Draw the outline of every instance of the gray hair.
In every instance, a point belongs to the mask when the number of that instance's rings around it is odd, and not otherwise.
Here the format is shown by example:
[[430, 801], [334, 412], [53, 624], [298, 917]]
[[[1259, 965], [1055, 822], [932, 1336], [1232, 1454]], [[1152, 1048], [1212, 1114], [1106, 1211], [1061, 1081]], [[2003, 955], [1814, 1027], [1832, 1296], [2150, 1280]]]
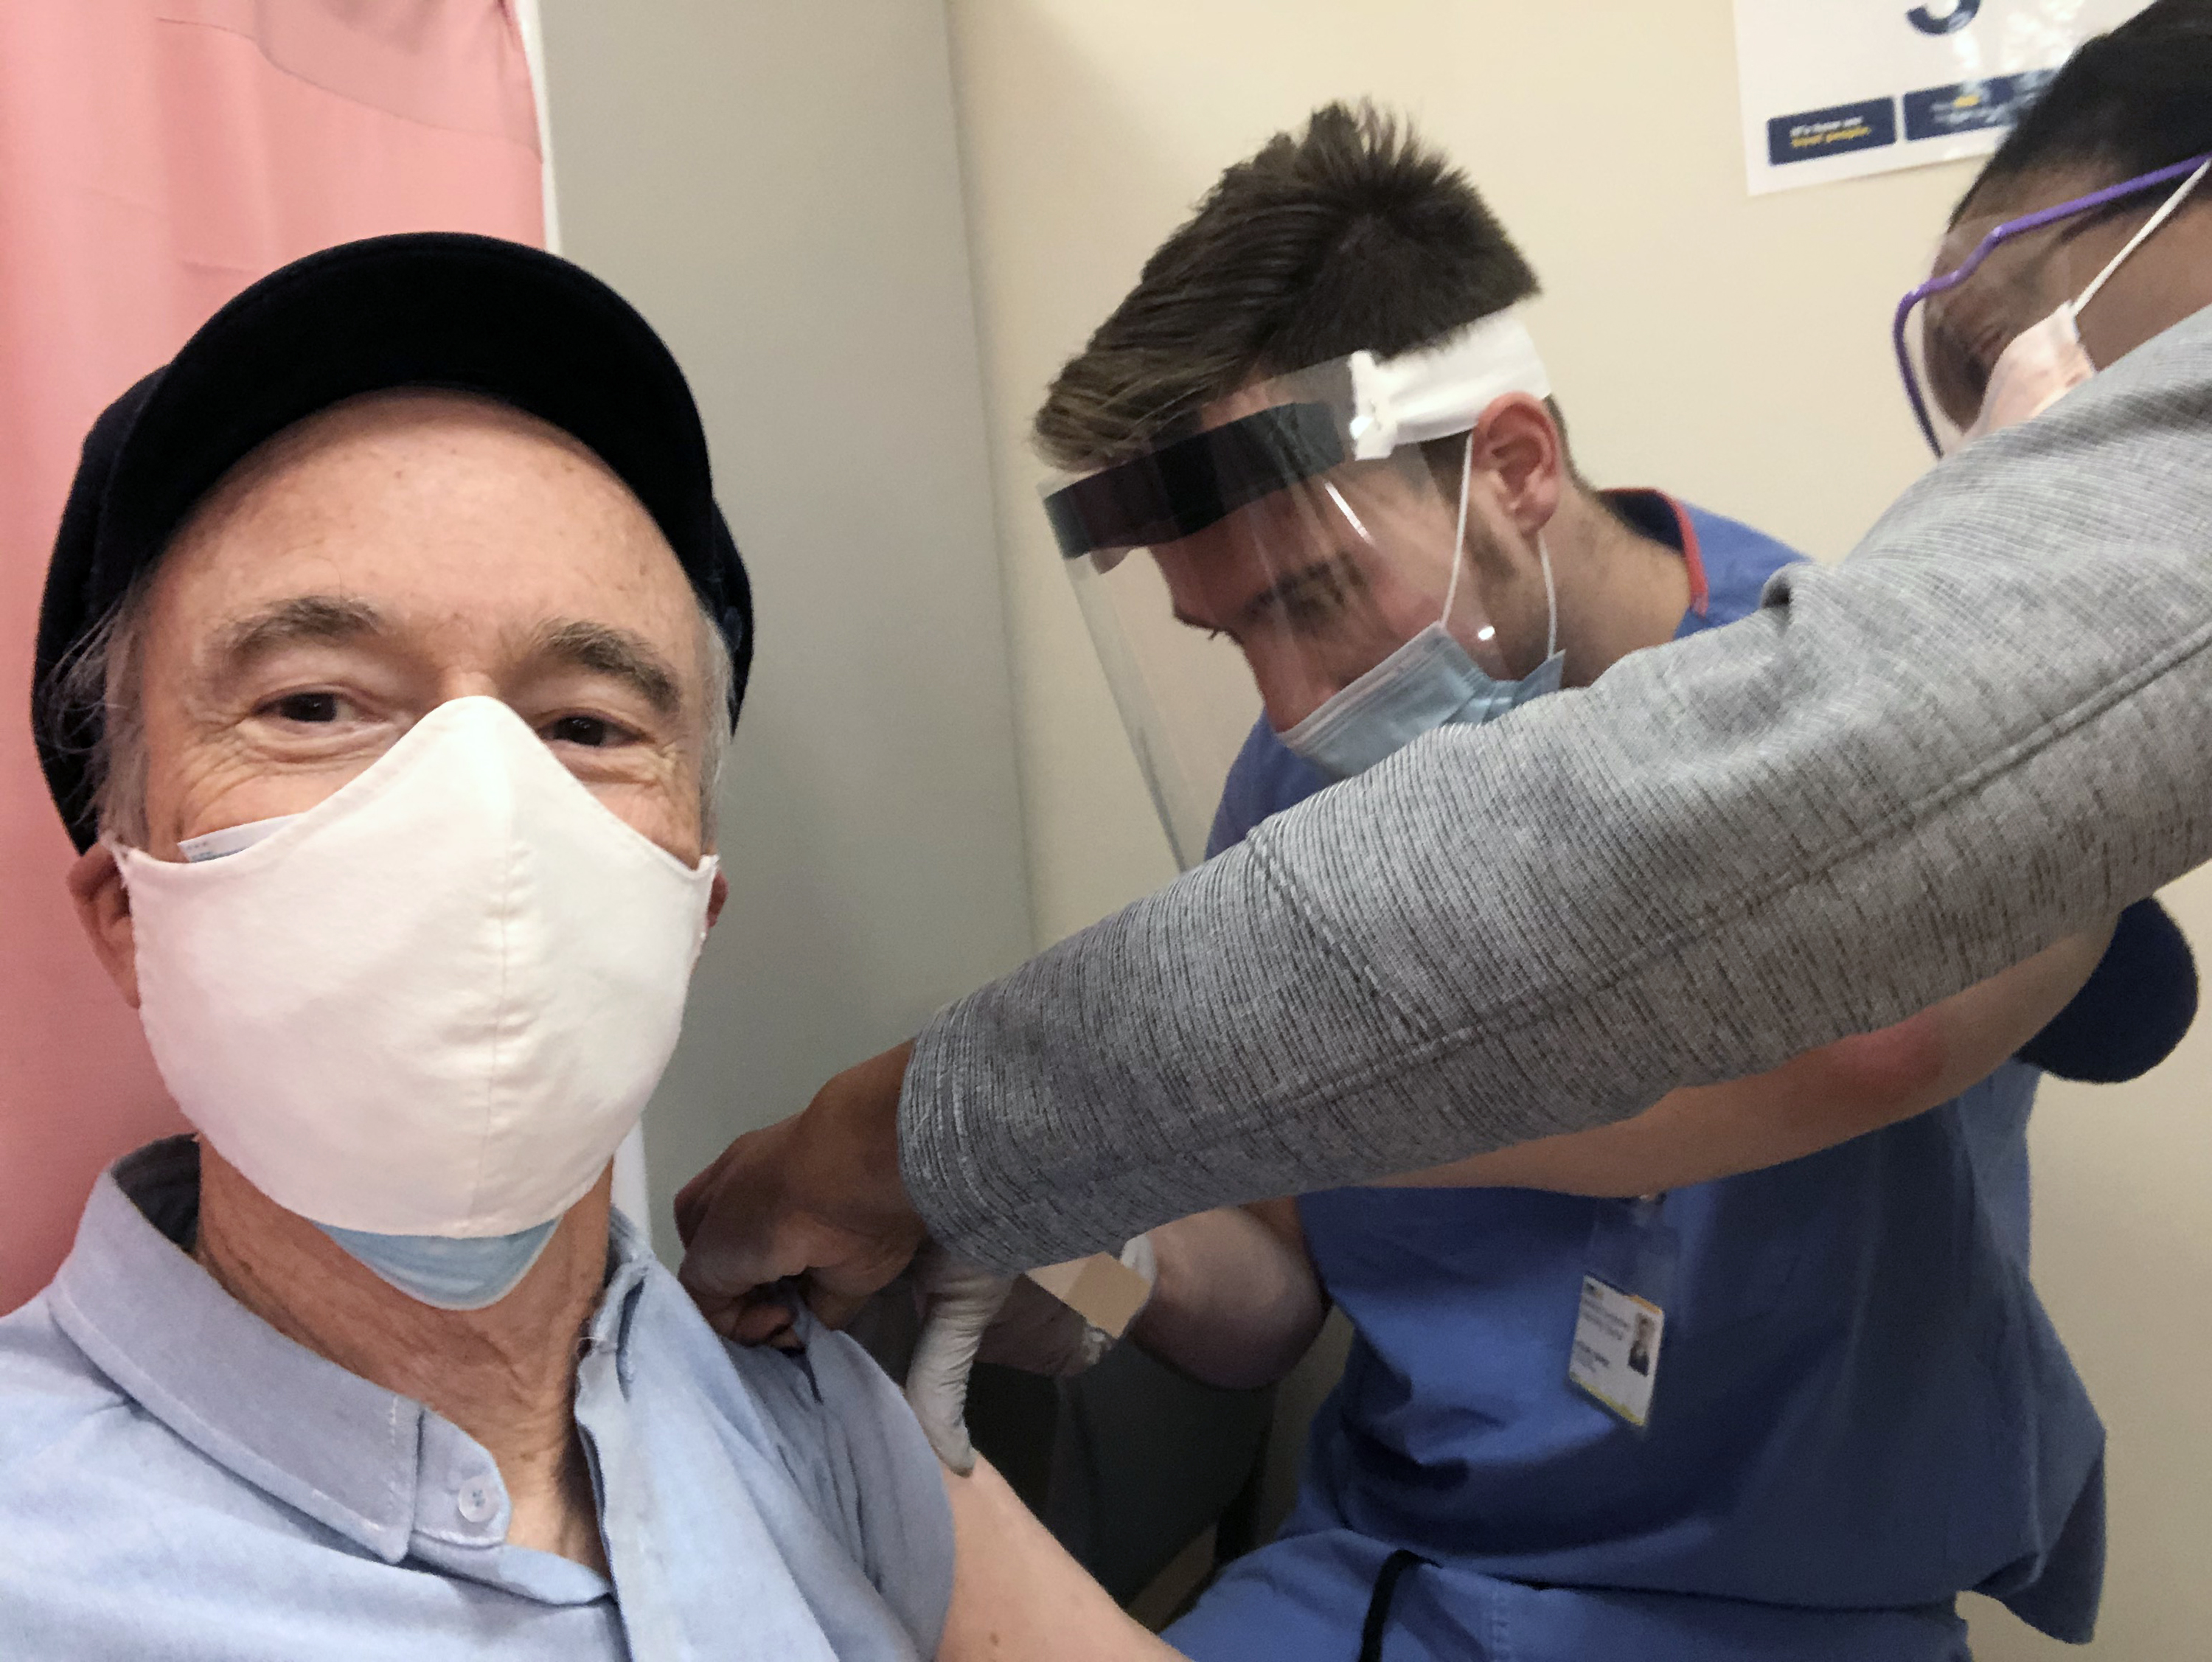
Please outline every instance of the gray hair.
[[[143, 678], [144, 637], [154, 568], [149, 567], [136, 577], [123, 596], [64, 657], [49, 679], [41, 711], [49, 744], [85, 759], [85, 785], [100, 834], [142, 848], [148, 837]], [[702, 601], [697, 610], [702, 692], [699, 811], [702, 846], [714, 846], [719, 823], [719, 785], [733, 737], [728, 713], [735, 671], [731, 647]]]
[[702, 703], [702, 751], [699, 778], [702, 848], [713, 848], [717, 841], [719, 828], [719, 788], [734, 735], [734, 719], [731, 708], [735, 668], [732, 646], [702, 600], [696, 606], [705, 687]]

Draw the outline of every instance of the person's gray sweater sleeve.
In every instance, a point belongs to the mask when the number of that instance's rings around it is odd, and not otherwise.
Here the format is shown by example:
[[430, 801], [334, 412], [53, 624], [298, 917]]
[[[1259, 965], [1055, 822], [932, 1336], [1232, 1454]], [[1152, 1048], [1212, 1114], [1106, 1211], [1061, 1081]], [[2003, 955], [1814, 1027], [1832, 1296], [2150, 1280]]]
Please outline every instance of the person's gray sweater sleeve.
[[2037, 421], [1985, 440], [1917, 484], [1840, 568], [1784, 573], [1752, 618], [1623, 661], [1591, 688], [1542, 700], [1493, 725], [1434, 733], [1370, 773], [1266, 823], [1245, 843], [951, 1008], [919, 1036], [901, 1105], [902, 1173], [933, 1233], [957, 1250], [1004, 1268], [1063, 1259], [1201, 1208], [1401, 1172], [1636, 1113], [1672, 1087], [1759, 1072], [1805, 1050], [1904, 1018], [2141, 897], [2212, 855], [2212, 312], [2146, 345]]

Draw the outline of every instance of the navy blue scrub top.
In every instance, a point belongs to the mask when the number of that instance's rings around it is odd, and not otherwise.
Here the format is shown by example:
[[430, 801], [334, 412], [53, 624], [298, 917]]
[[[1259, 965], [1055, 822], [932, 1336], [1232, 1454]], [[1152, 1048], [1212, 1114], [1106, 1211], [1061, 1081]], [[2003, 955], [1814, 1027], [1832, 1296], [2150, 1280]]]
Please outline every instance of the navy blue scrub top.
[[[1382, 1655], [1542, 1658], [1965, 1657], [1954, 1593], [1984, 1590], [2054, 1637], [2084, 1640], [2094, 1625], [2103, 1565], [2102, 1426], [2029, 1281], [2027, 1123], [2039, 1073], [2016, 1061], [1930, 1113], [1780, 1167], [1669, 1192], [1659, 1211], [1680, 1243], [1649, 1426], [1640, 1433], [1567, 1384], [1568, 1354], [1595, 1227], [1638, 1204], [1511, 1190], [1340, 1190], [1303, 1197], [1299, 1215], [1320, 1279], [1357, 1330], [1343, 1380], [1315, 1420], [1298, 1505], [1277, 1542], [1238, 1562], [1169, 1639], [1198, 1658], [1352, 1657], [1377, 1571], [1395, 1549], [1430, 1560], [1399, 1580]], [[1750, 527], [1650, 491], [1609, 493], [1615, 511], [1689, 563], [1693, 600], [1678, 638], [1744, 617], [1793, 551]], [[1231, 770], [1209, 853], [1328, 783], [1281, 746], [1262, 721]]]

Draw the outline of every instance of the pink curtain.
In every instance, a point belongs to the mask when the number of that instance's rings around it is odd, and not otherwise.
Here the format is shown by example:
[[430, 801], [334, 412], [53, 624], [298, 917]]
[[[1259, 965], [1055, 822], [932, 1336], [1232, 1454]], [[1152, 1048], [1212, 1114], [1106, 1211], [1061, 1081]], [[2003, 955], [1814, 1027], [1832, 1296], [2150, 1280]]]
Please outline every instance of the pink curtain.
[[82, 943], [62, 885], [72, 852], [42, 786], [26, 721], [34, 618], [52, 538], [82, 433], [104, 404], [169, 356], [204, 318], [254, 278], [320, 246], [408, 228], [462, 228], [542, 243], [540, 172], [531, 83], [516, 17], [504, 0], [0, 0], [0, 1312], [35, 1293], [59, 1263], [93, 1178], [116, 1155], [178, 1123], [128, 1011]]

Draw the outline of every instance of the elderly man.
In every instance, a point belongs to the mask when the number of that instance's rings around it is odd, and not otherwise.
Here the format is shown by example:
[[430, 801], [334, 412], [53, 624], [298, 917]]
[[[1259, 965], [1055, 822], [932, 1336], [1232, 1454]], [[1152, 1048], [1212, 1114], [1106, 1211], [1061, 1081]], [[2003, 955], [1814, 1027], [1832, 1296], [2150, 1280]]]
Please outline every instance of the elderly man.
[[0, 1625], [9, 1654], [84, 1657], [851, 1657], [1164, 1653], [1066, 1560], [990, 1472], [946, 1479], [894, 1389], [842, 1336], [808, 1329], [794, 1350], [734, 1352], [713, 1336], [609, 1201], [609, 1160], [667, 1060], [693, 960], [726, 892], [712, 852], [714, 779], [750, 656], [749, 591], [712, 499], [704, 441], [680, 372], [643, 320], [598, 282], [546, 254], [475, 238], [426, 234], [348, 246], [299, 263], [247, 290], [94, 428], [51, 569], [40, 631], [42, 755], [82, 856], [70, 882], [94, 949], [143, 1019], [166, 1081], [200, 1134], [141, 1149], [102, 1178], [56, 1282], [0, 1325]]

